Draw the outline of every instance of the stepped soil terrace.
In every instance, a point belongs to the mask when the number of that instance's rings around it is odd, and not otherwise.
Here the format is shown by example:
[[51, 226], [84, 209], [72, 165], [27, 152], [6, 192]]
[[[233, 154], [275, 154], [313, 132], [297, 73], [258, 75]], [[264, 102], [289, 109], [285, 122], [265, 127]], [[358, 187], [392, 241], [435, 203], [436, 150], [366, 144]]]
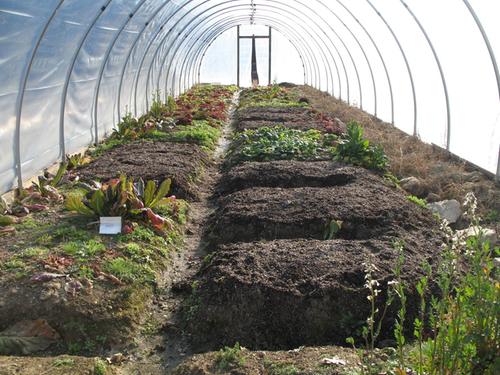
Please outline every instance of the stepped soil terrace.
[[[110, 141], [90, 155], [91, 161], [67, 173], [59, 190], [64, 197], [56, 202], [46, 201], [48, 208], [24, 217], [0, 241], [0, 353], [10, 355], [0, 357], [0, 375], [25, 374], [145, 374], [339, 375], [391, 373], [401, 366], [394, 335], [401, 306], [397, 286], [405, 286], [406, 306], [403, 333], [409, 343], [401, 352], [409, 366], [414, 366], [417, 351], [412, 343], [414, 318], [421, 317], [422, 294], [416, 283], [426, 277], [425, 297], [438, 296], [443, 292], [439, 284], [446, 258], [443, 247], [447, 239], [435, 214], [401, 188], [380, 153], [376, 170], [369, 170], [373, 149], [362, 149], [363, 138], [350, 158], [338, 156], [337, 145], [349, 141], [346, 125], [349, 112], [330, 111], [322, 94], [301, 86], [274, 86], [243, 90], [236, 114], [229, 111], [236, 87], [197, 86], [170, 104], [155, 103], [155, 110], [139, 119], [126, 118]], [[131, 178], [161, 181], [170, 178], [173, 186], [158, 206], [140, 208], [140, 185], [122, 195], [130, 212], [124, 215], [126, 233], [111, 237], [98, 235], [95, 219], [69, 213], [62, 202], [71, 194], [86, 194], [80, 189], [93, 184], [102, 189], [117, 182], [106, 181], [124, 174]], [[381, 349], [359, 351], [369, 334], [371, 319], [380, 320], [380, 334], [372, 340]], [[43, 325], [41, 332], [16, 332], [27, 321]], [[30, 352], [26, 343], [38, 335], [47, 346]], [[263, 142], [247, 135], [263, 127], [270, 127]], [[176, 124], [161, 134], [161, 123]], [[462, 218], [456, 228], [467, 225], [469, 218]], [[358, 348], [346, 347], [349, 336]], [[425, 329], [426, 340], [432, 338], [432, 331]]]

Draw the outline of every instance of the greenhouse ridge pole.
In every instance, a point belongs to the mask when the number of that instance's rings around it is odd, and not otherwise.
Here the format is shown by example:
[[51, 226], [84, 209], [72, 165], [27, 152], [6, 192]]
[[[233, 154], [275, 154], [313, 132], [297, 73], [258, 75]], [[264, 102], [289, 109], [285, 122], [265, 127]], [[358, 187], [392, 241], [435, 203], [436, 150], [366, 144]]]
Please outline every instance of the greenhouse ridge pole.
[[21, 153], [21, 121], [23, 101], [28, 79], [32, 68], [35, 56], [42, 41], [52, 21], [65, 0], [60, 0], [54, 9], [52, 13], [46, 22], [42, 30], [32, 51], [31, 55], [23, 73], [23, 77], [20, 83], [19, 89], [16, 102], [16, 121], [14, 147], [14, 151], [17, 174], [17, 178], [18, 190], [23, 188]]

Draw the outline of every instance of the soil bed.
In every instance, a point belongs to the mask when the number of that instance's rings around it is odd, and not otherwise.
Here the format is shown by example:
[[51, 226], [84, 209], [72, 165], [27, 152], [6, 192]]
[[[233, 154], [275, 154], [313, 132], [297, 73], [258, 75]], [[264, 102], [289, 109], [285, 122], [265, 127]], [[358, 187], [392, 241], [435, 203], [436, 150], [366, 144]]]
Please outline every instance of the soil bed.
[[365, 169], [345, 165], [340, 163], [329, 161], [314, 162], [294, 161], [288, 161], [258, 162], [248, 162], [234, 167], [225, 173], [219, 185], [218, 190], [221, 194], [226, 194], [253, 187], [286, 187], [290, 188], [301, 187], [323, 187], [344, 185], [353, 182], [367, 173]]
[[[373, 255], [372, 260], [379, 270], [373, 275], [381, 284], [380, 289], [386, 290], [387, 282], [393, 279], [392, 272], [398, 257], [390, 240], [347, 241], [343, 240], [322, 241], [306, 240], [278, 240], [280, 241], [235, 244], [221, 247], [214, 254], [207, 265], [198, 274], [199, 281], [191, 296], [188, 313], [188, 327], [197, 346], [201, 348], [217, 348], [237, 342], [248, 348], [269, 349], [292, 349], [303, 345], [344, 344], [348, 336], [359, 336], [359, 329], [365, 323], [370, 308], [365, 285], [365, 262]], [[421, 264], [425, 261], [435, 265], [438, 260], [439, 247], [433, 239], [424, 239], [407, 236], [405, 248], [405, 262], [402, 273], [403, 279], [411, 285], [423, 275]], [[414, 289], [408, 289], [408, 321], [412, 321], [419, 296]], [[385, 324], [382, 335], [392, 337], [392, 330]], [[394, 321], [395, 308], [387, 313], [387, 321]], [[378, 303], [386, 297], [380, 295]]]
[[301, 238], [324, 239], [326, 229], [332, 220], [339, 220], [343, 222], [337, 236], [344, 239], [397, 238], [404, 237], [407, 231], [418, 233], [423, 238], [433, 238], [438, 231], [438, 224], [431, 212], [408, 201], [400, 191], [386, 186], [381, 178], [367, 172], [364, 176], [359, 175], [354, 183], [334, 187], [274, 188], [251, 188], [236, 192], [220, 199], [220, 206], [213, 218], [212, 232], [208, 236], [210, 242], [216, 244], [264, 240]]
[[250, 107], [238, 111], [237, 116], [237, 122], [236, 126], [239, 131], [246, 130], [253, 130], [262, 127], [272, 127], [281, 124], [289, 128], [300, 130], [304, 130], [315, 129], [321, 131], [325, 131], [325, 125], [318, 117], [317, 113], [306, 107]]
[[172, 189], [171, 193], [181, 199], [196, 200], [198, 196], [195, 182], [209, 161], [209, 156], [199, 145], [187, 143], [139, 141], [134, 143], [118, 146], [93, 161], [79, 170], [79, 175], [84, 179], [91, 179], [106, 180], [117, 177], [122, 173], [136, 179], [153, 180], [162, 181], [168, 178], [172, 178]]

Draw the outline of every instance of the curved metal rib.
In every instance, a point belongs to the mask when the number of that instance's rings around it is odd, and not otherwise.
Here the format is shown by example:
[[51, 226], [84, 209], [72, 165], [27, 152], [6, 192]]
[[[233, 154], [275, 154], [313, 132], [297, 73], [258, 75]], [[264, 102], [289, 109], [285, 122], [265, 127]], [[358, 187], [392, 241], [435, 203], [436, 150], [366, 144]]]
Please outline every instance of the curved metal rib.
[[[14, 142], [14, 153], [17, 172], [17, 182], [19, 190], [23, 188], [22, 166], [20, 150], [21, 146], [21, 121], [23, 101], [28, 79], [34, 60], [35, 56], [42, 41], [52, 21], [65, 0], [60, 0], [47, 20], [38, 38], [32, 51], [21, 80], [20, 83], [16, 101], [16, 120]], [[62, 151], [63, 159], [65, 154], [64, 149], [64, 139], [62, 139]]]
[[372, 3], [370, 0], [366, 0], [371, 7], [374, 11], [380, 18], [386, 26], [390, 32], [396, 42], [404, 60], [409, 75], [411, 86], [413, 99], [414, 111], [414, 128], [413, 135], [417, 137], [417, 108], [416, 93], [414, 81], [412, 71], [405, 53], [403, 48], [397, 36], [390, 25], [378, 10]]

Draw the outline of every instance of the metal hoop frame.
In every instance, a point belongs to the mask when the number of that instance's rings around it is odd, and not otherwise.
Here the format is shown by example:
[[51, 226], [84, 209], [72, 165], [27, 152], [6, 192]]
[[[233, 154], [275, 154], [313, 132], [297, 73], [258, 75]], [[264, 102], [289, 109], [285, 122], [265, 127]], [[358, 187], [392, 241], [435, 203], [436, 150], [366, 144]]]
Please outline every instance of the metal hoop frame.
[[[187, 35], [181, 41], [173, 40], [168, 46], [163, 43], [181, 22], [170, 28], [163, 41], [159, 43], [148, 69], [147, 86], [153, 73], [153, 66], [160, 50], [167, 50], [165, 56], [161, 55], [161, 64], [157, 79], [161, 80], [163, 67], [168, 66], [165, 76], [166, 87], [170, 81], [181, 91], [198, 80], [202, 62], [209, 48], [221, 34], [236, 25], [236, 14], [225, 27], [217, 22], [211, 29], [200, 34], [193, 33], [187, 41]], [[132, 68], [130, 58], [144, 37], [147, 46], [134, 77], [133, 89], [135, 98], [135, 110], [137, 110], [137, 88], [143, 64], [151, 47], [161, 32], [178, 13], [185, 12], [180, 19], [188, 19], [188, 15], [203, 5], [208, 4], [213, 0], [206, 0], [196, 5], [194, 0], [188, 0], [182, 5], [178, 5], [174, 12], [166, 15], [166, 19], [156, 31], [151, 30], [149, 37], [145, 34], [154, 20], [164, 18], [166, 6], [173, 3], [168, 0], [159, 4], [143, 26], [130, 46], [122, 66], [116, 99], [117, 103], [118, 119], [121, 115], [121, 99], [125, 73], [128, 65]], [[301, 43], [299, 38], [291, 37], [292, 31], [285, 25], [290, 19], [284, 18], [285, 22], [280, 26], [277, 22], [275, 27], [290, 41], [299, 54], [304, 70], [304, 81], [318, 87], [323, 76], [318, 61], [322, 62], [328, 91], [334, 92], [334, 69], [337, 77], [339, 94], [342, 94], [340, 70], [330, 48], [327, 55], [324, 51], [310, 54], [307, 43]], [[55, 6], [40, 32], [23, 71], [16, 100], [16, 116], [14, 140], [14, 154], [17, 184], [21, 188], [23, 184], [21, 149], [21, 123], [24, 98], [32, 67], [40, 45], [46, 37], [47, 31], [64, 5], [64, 0], [60, 0]], [[104, 0], [102, 5], [86, 28], [78, 42], [69, 64], [62, 89], [59, 119], [61, 157], [64, 161], [66, 151], [65, 126], [65, 113], [68, 90], [72, 74], [78, 57], [90, 34], [113, 0]], [[99, 140], [98, 125], [98, 103], [103, 75], [117, 42], [129, 23], [148, 1], [142, 0], [137, 4], [114, 35], [104, 55], [104, 59], [100, 66], [94, 90], [92, 113], [95, 143]], [[404, 0], [400, 0], [416, 23], [432, 52], [441, 78], [446, 102], [447, 120], [447, 148], [450, 149], [451, 135], [451, 111], [445, 73], [431, 39], [420, 20], [412, 11]], [[418, 113], [416, 89], [411, 66], [400, 40], [388, 21], [369, 0], [365, 0], [390, 32], [396, 43], [404, 60], [412, 91], [414, 114], [414, 135], [418, 134]], [[357, 35], [333, 9], [320, 0], [314, 0], [325, 8], [349, 33], [362, 53], [369, 70], [375, 103], [374, 113], [378, 110], [378, 95], [372, 64], [363, 45]], [[340, 0], [335, 1], [346, 10], [368, 38], [375, 49], [384, 69], [390, 93], [392, 123], [394, 123], [394, 96], [391, 78], [382, 52], [368, 30], [350, 9]], [[463, 0], [481, 35], [492, 65], [500, 100], [500, 74], [497, 61], [487, 34], [474, 9], [467, 0]], [[348, 81], [349, 77], [342, 55], [324, 29], [313, 22], [314, 27], [304, 27], [302, 31], [306, 32], [309, 37], [316, 36], [309, 41], [325, 47], [333, 47], [341, 63], [343, 72]], [[293, 0], [292, 3], [306, 9], [323, 22], [340, 40], [354, 68], [360, 95], [360, 106], [362, 106], [362, 86], [357, 65], [348, 46], [319, 13], [300, 0]], [[279, 5], [286, 5], [282, 1], [270, 0], [258, 5], [258, 9], [265, 9], [273, 15], [272, 9], [284, 11]], [[292, 20], [305, 16], [299, 8], [287, 2], [286, 6]], [[198, 29], [201, 24], [196, 24], [191, 31], [187, 28], [200, 17], [200, 13], [189, 21], [178, 35]], [[181, 61], [180, 74], [176, 75], [177, 69], [171, 74], [171, 66], [174, 61]], [[176, 46], [176, 52], [170, 56], [170, 47]], [[186, 11], [188, 5], [195, 5], [190, 10]], [[196, 44], [203, 39], [202, 47]], [[265, 17], [258, 18], [266, 23]], [[225, 2], [213, 6], [214, 9]], [[332, 69], [331, 62], [336, 66]]]

